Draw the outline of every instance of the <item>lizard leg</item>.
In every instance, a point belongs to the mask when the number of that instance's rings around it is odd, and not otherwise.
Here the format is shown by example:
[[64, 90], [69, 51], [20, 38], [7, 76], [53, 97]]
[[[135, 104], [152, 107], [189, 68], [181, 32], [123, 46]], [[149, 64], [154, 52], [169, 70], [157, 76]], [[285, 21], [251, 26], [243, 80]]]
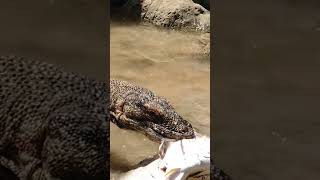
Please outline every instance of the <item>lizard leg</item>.
[[1, 165], [0, 166], [0, 179], [3, 180], [19, 180], [17, 176], [9, 169]]
[[42, 166], [43, 172], [47, 178], [54, 179], [75, 179], [79, 180], [92, 179], [94, 180], [107, 179], [108, 145], [108, 134], [107, 123], [105, 120], [106, 116], [98, 116], [90, 114], [87, 109], [79, 109], [75, 108], [71, 113], [69, 109], [66, 110], [62, 109], [58, 112], [56, 112], [49, 117], [46, 138], [42, 150]]
[[[29, 180], [30, 178], [39, 167], [39, 164], [41, 167], [41, 163], [40, 160], [26, 154], [22, 153], [23, 154], [19, 154], [19, 157], [21, 165], [18, 165], [14, 163], [14, 161], [9, 160], [4, 157], [0, 157], [0, 159], [1, 165], [2, 165], [13, 172], [20, 180]], [[48, 180], [46, 179], [40, 179], [43, 180]], [[41, 180], [39, 179], [38, 179], [36, 180]]]
[[28, 151], [19, 151], [19, 152], [17, 155], [18, 162], [11, 160], [3, 156], [0, 156], [0, 165], [9, 170], [18, 178], [21, 180], [28, 180], [30, 177], [39, 166], [41, 166], [41, 164], [40, 160], [28, 153], [25, 153]]
[[123, 95], [123, 99], [121, 99], [117, 100], [115, 105], [115, 109], [114, 111], [116, 112], [110, 111], [110, 113], [115, 119], [117, 121], [113, 123], [115, 123], [119, 125], [120, 124], [116, 122], [118, 121], [121, 121], [121, 118], [120, 118], [123, 114], [125, 117], [124, 110], [124, 106], [127, 102], [128, 104], [127, 99], [128, 97], [133, 94], [136, 94], [136, 92], [131, 91], [127, 92], [127, 93]]
[[119, 120], [121, 115], [123, 115], [123, 112], [121, 111], [117, 111], [116, 109], [116, 112], [114, 112], [110, 111], [110, 114], [113, 115], [116, 120]]
[[41, 167], [41, 168], [36, 169], [32, 175], [31, 178], [31, 180], [61, 180], [63, 179], [52, 177], [51, 175], [45, 168]]
[[14, 162], [2, 156], [0, 156], [0, 162], [1, 166], [2, 166], [8, 169], [16, 175], [19, 179], [24, 178], [20, 176], [21, 172], [21, 169], [17, 166], [16, 166]]
[[115, 110], [115, 112], [110, 111], [110, 114], [115, 117], [110, 119], [112, 120], [111, 121], [116, 124], [119, 128], [124, 128], [123, 123], [127, 121], [124, 121], [125, 118], [126, 120], [126, 116], [124, 112], [123, 108], [126, 102], [125, 100], [120, 100], [122, 101], [118, 101], [117, 106]]

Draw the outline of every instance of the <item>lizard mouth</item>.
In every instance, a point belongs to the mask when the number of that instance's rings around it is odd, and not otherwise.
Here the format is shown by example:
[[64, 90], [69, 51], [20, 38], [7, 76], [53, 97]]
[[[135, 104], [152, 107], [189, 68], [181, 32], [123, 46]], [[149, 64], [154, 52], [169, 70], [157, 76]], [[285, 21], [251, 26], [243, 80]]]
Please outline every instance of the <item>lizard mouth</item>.
[[189, 138], [194, 138], [194, 132], [192, 128], [193, 127], [186, 126], [183, 132], [181, 132], [177, 131], [172, 128], [168, 128], [171, 126], [161, 125], [163, 124], [157, 124], [150, 122], [147, 123], [149, 128], [163, 138], [170, 139], [180, 140], [184, 138], [186, 139]]
[[142, 133], [152, 140], [152, 141], [161, 142], [162, 139], [172, 139], [179, 140], [185, 138], [194, 138], [194, 132], [192, 128], [193, 127], [187, 127], [187, 129], [183, 132], [178, 132], [165, 126], [166, 125], [159, 124], [149, 121], [139, 121], [126, 117], [124, 114], [120, 116], [118, 120], [120, 121], [121, 125], [125, 128], [138, 131]]

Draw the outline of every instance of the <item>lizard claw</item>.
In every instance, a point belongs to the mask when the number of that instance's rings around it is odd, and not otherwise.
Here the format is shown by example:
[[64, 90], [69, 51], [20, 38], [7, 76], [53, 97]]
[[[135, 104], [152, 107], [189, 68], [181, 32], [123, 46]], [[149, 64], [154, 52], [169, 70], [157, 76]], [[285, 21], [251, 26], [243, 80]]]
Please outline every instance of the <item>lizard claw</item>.
[[119, 120], [121, 115], [123, 115], [123, 112], [118, 110], [115, 111], [117, 112], [114, 112], [110, 111], [110, 114], [114, 116], [116, 120]]
[[117, 110], [116, 111], [116, 116], [119, 120], [120, 116], [124, 114], [123, 111]]
[[124, 114], [123, 110], [124, 104], [125, 106], [127, 96], [128, 96], [134, 92], [128, 92], [124, 97], [124, 99], [122, 100], [118, 100], [116, 104], [115, 112], [110, 111], [110, 114], [114, 116], [116, 120], [120, 120], [120, 117]]

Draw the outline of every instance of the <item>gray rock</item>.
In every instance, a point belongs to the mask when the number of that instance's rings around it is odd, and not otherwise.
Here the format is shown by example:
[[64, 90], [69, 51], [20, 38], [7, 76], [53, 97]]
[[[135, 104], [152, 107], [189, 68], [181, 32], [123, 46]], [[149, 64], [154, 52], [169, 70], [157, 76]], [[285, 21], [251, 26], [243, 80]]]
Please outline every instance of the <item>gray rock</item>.
[[194, 0], [192, 1], [198, 4], [199, 4], [205, 8], [209, 10], [210, 8], [210, 1], [208, 0]]
[[125, 18], [126, 19], [133, 17], [140, 17], [142, 21], [151, 23], [157, 26], [165, 27], [175, 29], [183, 29], [199, 31], [204, 32], [210, 32], [210, 12], [199, 4], [195, 3], [191, 0], [112, 0], [111, 6], [117, 8], [115, 13], [120, 14], [119, 11], [123, 11], [122, 16], [124, 14], [129, 17]]
[[189, 29], [198, 31], [209, 32], [210, 30], [210, 12], [200, 5], [195, 3], [191, 0], [143, 0], [142, 3], [142, 12], [141, 16], [144, 21], [149, 22], [155, 25], [159, 26], [172, 28], [177, 29]]
[[200, 51], [200, 53], [206, 56], [210, 56], [210, 33], [206, 33], [202, 34], [200, 39], [199, 42], [200, 43], [202, 47], [202, 51]]

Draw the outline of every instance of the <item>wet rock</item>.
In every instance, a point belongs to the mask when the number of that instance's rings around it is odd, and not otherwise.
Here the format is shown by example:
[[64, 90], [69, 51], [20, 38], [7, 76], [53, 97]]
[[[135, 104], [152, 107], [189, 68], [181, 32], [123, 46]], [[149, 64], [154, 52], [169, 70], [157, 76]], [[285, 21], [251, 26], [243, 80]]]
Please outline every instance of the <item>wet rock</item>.
[[177, 29], [192, 29], [192, 30], [208, 32], [210, 31], [210, 12], [206, 9], [200, 5], [195, 3], [191, 0], [143, 0], [142, 5], [142, 19], [147, 22], [149, 22], [158, 26], [167, 27]]
[[205, 8], [209, 10], [210, 8], [210, 1], [208, 0], [194, 0], [192, 1], [198, 4], [199, 4]]
[[[205, 32], [210, 32], [210, 12], [202, 6], [196, 3], [191, 0], [112, 0], [111, 7], [117, 7], [117, 12], [121, 11], [125, 11], [128, 17], [132, 16], [133, 17], [139, 16], [142, 21], [151, 23], [157, 26], [165, 27], [175, 29], [185, 29], [198, 31]], [[115, 11], [110, 11], [113, 13]]]
[[210, 56], [210, 33], [205, 33], [202, 35], [201, 36], [199, 40], [199, 42], [202, 48], [201, 47], [200, 53], [206, 56]]

